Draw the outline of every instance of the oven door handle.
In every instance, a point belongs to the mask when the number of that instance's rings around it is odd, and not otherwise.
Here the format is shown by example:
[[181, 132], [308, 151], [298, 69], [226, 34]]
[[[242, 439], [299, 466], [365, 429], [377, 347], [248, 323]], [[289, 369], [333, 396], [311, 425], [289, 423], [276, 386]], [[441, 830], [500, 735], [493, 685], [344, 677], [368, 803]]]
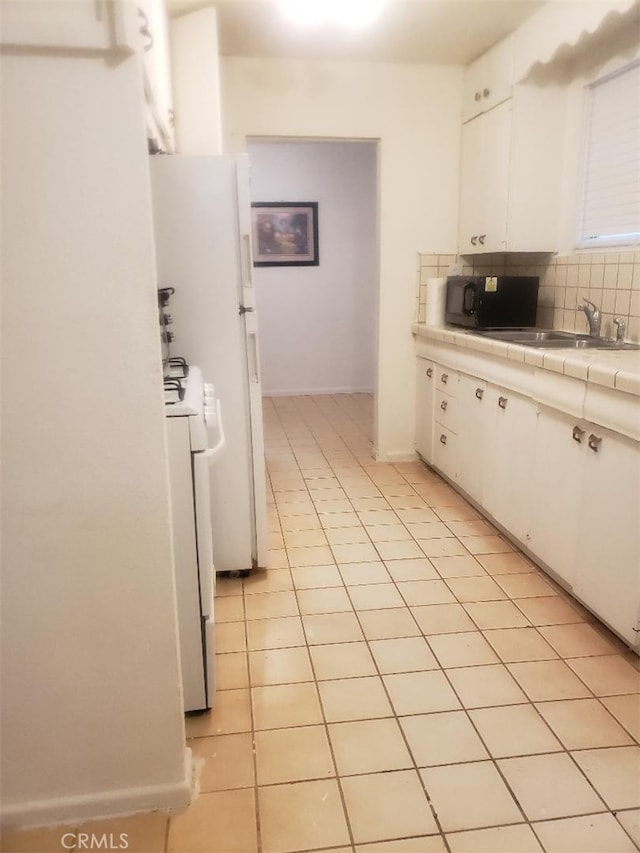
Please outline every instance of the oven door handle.
[[215, 404], [217, 425], [219, 436], [218, 440], [215, 445], [204, 452], [209, 464], [212, 465], [225, 447], [225, 436], [221, 410], [220, 398], [216, 398]]

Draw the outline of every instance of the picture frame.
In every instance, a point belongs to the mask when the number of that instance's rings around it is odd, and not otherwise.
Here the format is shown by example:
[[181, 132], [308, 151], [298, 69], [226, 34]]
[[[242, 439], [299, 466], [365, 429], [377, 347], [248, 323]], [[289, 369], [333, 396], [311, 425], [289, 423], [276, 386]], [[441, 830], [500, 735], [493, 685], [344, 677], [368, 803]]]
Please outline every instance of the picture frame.
[[318, 235], [318, 202], [256, 202], [251, 204], [251, 213], [253, 256], [253, 267], [290, 266], [319, 266]]

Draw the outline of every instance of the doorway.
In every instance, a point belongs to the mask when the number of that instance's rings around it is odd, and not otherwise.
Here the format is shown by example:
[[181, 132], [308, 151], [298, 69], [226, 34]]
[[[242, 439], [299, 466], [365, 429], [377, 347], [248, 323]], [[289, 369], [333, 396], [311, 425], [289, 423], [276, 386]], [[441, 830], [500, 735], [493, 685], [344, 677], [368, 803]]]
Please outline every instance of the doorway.
[[264, 396], [283, 396], [374, 393], [376, 384], [379, 271], [378, 232], [378, 174], [376, 141], [258, 139], [248, 140], [247, 149], [251, 162], [251, 202], [316, 202], [318, 206], [318, 242], [319, 262], [317, 266], [272, 266], [253, 269], [259, 320], [262, 382]]

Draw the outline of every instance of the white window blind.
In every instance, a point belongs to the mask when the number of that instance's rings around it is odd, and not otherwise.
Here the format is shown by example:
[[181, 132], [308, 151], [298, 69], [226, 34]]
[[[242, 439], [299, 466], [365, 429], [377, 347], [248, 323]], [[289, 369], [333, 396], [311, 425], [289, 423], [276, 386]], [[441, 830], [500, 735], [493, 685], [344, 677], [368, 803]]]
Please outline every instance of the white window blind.
[[632, 244], [640, 241], [640, 62], [635, 62], [616, 73], [601, 79], [590, 86], [587, 119], [583, 193], [579, 239], [578, 244], [583, 247], [590, 246]]

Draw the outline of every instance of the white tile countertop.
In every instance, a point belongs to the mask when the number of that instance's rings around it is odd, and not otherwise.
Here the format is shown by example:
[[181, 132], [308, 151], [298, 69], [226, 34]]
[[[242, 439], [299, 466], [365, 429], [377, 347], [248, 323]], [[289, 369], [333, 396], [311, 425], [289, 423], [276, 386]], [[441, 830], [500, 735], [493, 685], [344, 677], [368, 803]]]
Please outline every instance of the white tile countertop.
[[414, 335], [428, 340], [437, 341], [545, 369], [609, 388], [619, 390], [640, 397], [640, 350], [627, 350], [613, 351], [592, 349], [582, 350], [553, 348], [553, 350], [514, 344], [490, 339], [468, 330], [446, 327], [428, 326], [422, 323], [414, 323], [411, 328]]

